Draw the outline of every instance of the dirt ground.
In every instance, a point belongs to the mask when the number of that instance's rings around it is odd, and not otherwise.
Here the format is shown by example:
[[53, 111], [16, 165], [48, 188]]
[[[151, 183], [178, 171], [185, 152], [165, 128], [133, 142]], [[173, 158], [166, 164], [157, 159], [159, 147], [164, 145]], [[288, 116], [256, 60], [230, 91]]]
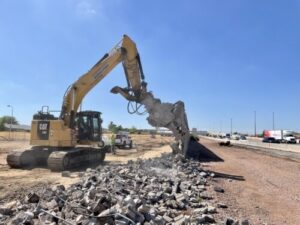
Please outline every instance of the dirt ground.
[[[223, 221], [229, 217], [240, 219], [249, 219], [250, 224], [276, 224], [295, 225], [300, 224], [300, 161], [285, 159], [262, 154], [241, 148], [225, 147], [220, 147], [216, 142], [209, 140], [201, 139], [201, 143], [224, 160], [224, 162], [207, 162], [203, 164], [206, 169], [225, 174], [243, 176], [243, 181], [230, 178], [215, 178], [216, 185], [224, 188], [226, 193], [216, 193], [216, 202], [221, 202], [228, 205], [228, 209], [221, 210], [224, 211], [216, 216]], [[27, 141], [0, 141], [0, 206], [3, 199], [13, 198], [18, 193], [29, 188], [49, 183], [52, 184], [63, 184], [67, 186], [79, 180], [79, 172], [72, 172], [72, 177], [61, 177], [61, 173], [52, 173], [48, 169], [38, 168], [30, 170], [23, 170], [11, 169], [6, 165], [6, 154], [16, 148], [24, 148], [29, 147]], [[150, 158], [159, 156], [163, 153], [172, 152], [168, 144], [172, 138], [158, 136], [154, 139], [146, 135], [133, 136], [135, 148], [131, 150], [118, 150], [116, 155], [107, 154], [105, 163], [122, 163], [139, 158]]]
[[[204, 163], [207, 169], [226, 174], [243, 176], [245, 180], [241, 181], [233, 179], [215, 179], [219, 186], [225, 188], [225, 194], [218, 193], [218, 201], [225, 202], [229, 207], [227, 211], [227, 215], [240, 219], [249, 219], [250, 224], [276, 224], [295, 225], [300, 224], [300, 161], [285, 159], [266, 155], [240, 148], [230, 147], [220, 147], [216, 142], [209, 140], [201, 139], [201, 143], [224, 160], [224, 162], [216, 162]], [[234, 207], [237, 210], [229, 210]]]
[[[23, 149], [30, 148], [29, 141], [0, 141], [0, 206], [1, 204], [1, 200], [8, 198], [12, 198], [17, 192], [36, 186], [46, 184], [61, 184], [68, 186], [76, 182], [80, 179], [77, 172], [72, 172], [72, 177], [62, 177], [60, 172], [51, 172], [47, 169], [43, 168], [37, 168], [29, 170], [11, 169], [6, 162], [6, 157], [8, 153], [16, 149]], [[133, 135], [134, 148], [131, 150], [117, 150], [117, 154], [113, 155], [109, 153], [106, 156], [105, 163], [125, 163], [129, 160], [136, 160], [139, 158], [148, 158], [157, 157], [166, 152], [172, 151], [168, 145], [171, 139], [170, 137], [166, 137], [156, 136], [156, 138], [152, 138], [148, 135]]]

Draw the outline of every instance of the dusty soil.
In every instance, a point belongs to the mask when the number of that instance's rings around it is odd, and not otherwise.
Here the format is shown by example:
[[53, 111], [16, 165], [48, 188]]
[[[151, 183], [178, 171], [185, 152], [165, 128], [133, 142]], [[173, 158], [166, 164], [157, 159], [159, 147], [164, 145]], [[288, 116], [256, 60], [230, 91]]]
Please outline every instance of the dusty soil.
[[[215, 193], [216, 202], [221, 202], [228, 205], [228, 209], [220, 210], [222, 212], [216, 215], [222, 222], [228, 217], [240, 219], [240, 221], [248, 218], [251, 224], [280, 224], [293, 225], [300, 224], [300, 162], [295, 160], [289, 160], [262, 154], [241, 148], [225, 147], [220, 147], [216, 142], [209, 140], [201, 139], [201, 143], [224, 160], [224, 162], [213, 162], [203, 163], [206, 169], [229, 175], [236, 175], [244, 177], [244, 181], [233, 179], [235, 178], [215, 178], [216, 185], [224, 188], [226, 193]], [[20, 141], [9, 142], [0, 140], [0, 206], [3, 199], [12, 198], [21, 191], [48, 183], [53, 184], [59, 183], [67, 186], [78, 181], [78, 172], [73, 172], [71, 178], [61, 177], [61, 173], [54, 173], [42, 168], [38, 168], [31, 170], [23, 170], [9, 169], [5, 161], [7, 153], [13, 149], [29, 147], [28, 142]], [[154, 140], [148, 136], [134, 136], [133, 139], [136, 144], [135, 149], [129, 150], [118, 150], [116, 155], [107, 154], [106, 163], [122, 163], [139, 158], [150, 158], [158, 156], [162, 153], [171, 151], [170, 147], [166, 144], [170, 143], [171, 138], [157, 136]]]
[[[72, 177], [62, 177], [60, 172], [51, 172], [45, 168], [37, 168], [29, 170], [12, 169], [7, 165], [6, 160], [7, 153], [8, 153], [16, 149], [23, 149], [30, 148], [28, 141], [0, 141], [0, 205], [2, 200], [9, 198], [13, 198], [17, 193], [23, 190], [32, 188], [46, 184], [64, 184], [66, 187], [80, 180], [78, 171], [72, 172]], [[172, 138], [156, 136], [156, 138], [152, 138], [148, 135], [141, 135], [139, 136], [133, 136], [133, 140], [135, 144], [135, 148], [131, 150], [117, 150], [117, 154], [113, 155], [109, 153], [106, 156], [105, 163], [125, 163], [129, 160], [136, 160], [139, 158], [148, 158], [157, 157], [166, 152], [170, 152], [171, 150], [168, 144]]]
[[201, 139], [201, 143], [224, 160], [224, 162], [216, 162], [204, 163], [207, 169], [226, 174], [243, 176], [245, 180], [241, 181], [233, 179], [215, 179], [219, 186], [225, 189], [225, 194], [219, 193], [217, 195], [218, 201], [226, 203], [229, 207], [225, 213], [233, 218], [244, 219], [249, 219], [250, 224], [276, 224], [295, 225], [300, 224], [300, 161], [294, 160], [290, 160], [267, 155], [240, 148], [226, 147], [220, 147], [216, 142], [209, 140]]

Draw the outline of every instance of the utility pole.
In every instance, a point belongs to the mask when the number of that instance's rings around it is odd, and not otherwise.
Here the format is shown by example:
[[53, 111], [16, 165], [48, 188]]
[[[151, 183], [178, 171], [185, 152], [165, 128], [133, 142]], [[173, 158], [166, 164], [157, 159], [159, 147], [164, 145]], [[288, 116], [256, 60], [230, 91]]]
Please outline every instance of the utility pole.
[[232, 117], [230, 120], [230, 131], [232, 137]]
[[9, 139], [10, 141], [11, 139], [12, 125], [13, 113], [13, 106], [11, 105], [7, 105], [7, 107], [11, 108], [11, 112], [10, 125]]
[[256, 138], [257, 133], [256, 132], [256, 109], [254, 112], [254, 135]]
[[275, 122], [274, 111], [273, 114], [273, 130], [275, 130]]

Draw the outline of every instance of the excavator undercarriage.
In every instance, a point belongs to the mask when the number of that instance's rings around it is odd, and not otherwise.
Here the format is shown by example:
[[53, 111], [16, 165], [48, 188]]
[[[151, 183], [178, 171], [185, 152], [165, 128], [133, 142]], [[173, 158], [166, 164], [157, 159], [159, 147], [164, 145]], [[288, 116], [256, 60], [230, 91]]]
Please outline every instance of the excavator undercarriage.
[[100, 148], [99, 149], [86, 147], [78, 147], [71, 149], [50, 149], [34, 148], [23, 151], [10, 153], [7, 157], [7, 163], [13, 168], [23, 168], [46, 167], [53, 171], [57, 171], [70, 170], [98, 164], [104, 161], [105, 157], [105, 150]]
[[[41, 167], [47, 167], [53, 171], [71, 170], [72, 169], [98, 164], [104, 161], [107, 148], [102, 141], [102, 120], [100, 116], [101, 113], [93, 111], [82, 111], [77, 114], [74, 127], [76, 131], [77, 141], [76, 146], [72, 147], [64, 147], [34, 146], [30, 149], [12, 152], [7, 157], [7, 163], [13, 168], [31, 168], [40, 166]], [[54, 126], [58, 119], [48, 112], [44, 113], [42, 111], [35, 115], [33, 121], [38, 121], [38, 126], [34, 126], [33, 129], [36, 129], [36, 132], [32, 131], [32, 139], [36, 135], [40, 139], [51, 140], [51, 130], [56, 126]]]

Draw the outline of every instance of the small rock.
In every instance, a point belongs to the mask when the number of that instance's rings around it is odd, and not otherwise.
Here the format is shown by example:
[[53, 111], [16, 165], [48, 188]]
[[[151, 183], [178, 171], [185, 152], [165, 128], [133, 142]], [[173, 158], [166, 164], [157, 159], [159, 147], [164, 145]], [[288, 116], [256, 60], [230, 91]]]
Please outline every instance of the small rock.
[[166, 215], [164, 215], [163, 218], [167, 223], [170, 223], [174, 220], [172, 218]]
[[198, 217], [198, 222], [201, 223], [214, 223], [215, 221], [215, 220], [212, 215], [203, 214], [199, 219]]
[[201, 171], [199, 175], [202, 177], [207, 177], [207, 173], [203, 171], [202, 172]]
[[82, 198], [84, 194], [83, 195], [83, 191], [79, 190], [75, 191], [72, 193], [72, 198], [75, 199], [81, 199]]
[[32, 219], [28, 218], [28, 216], [25, 212], [21, 212], [19, 213], [12, 219], [11, 224], [14, 225], [24, 224], [29, 225], [33, 225], [34, 223]]
[[187, 196], [184, 194], [176, 194], [175, 197], [177, 201], [177, 202], [181, 202], [187, 199]]
[[150, 209], [150, 206], [146, 205], [142, 204], [144, 205], [142, 205], [138, 208], [138, 212], [145, 214], [145, 213], [149, 213]]
[[33, 213], [29, 211], [25, 212], [26, 216], [27, 214], [27, 219], [32, 220], [34, 217], [34, 213]]
[[176, 225], [180, 225], [184, 224], [185, 220], [185, 219], [184, 215], [180, 215], [174, 218], [174, 223], [172, 223]]
[[238, 221], [235, 221], [235, 220], [231, 218], [227, 218], [225, 222], [225, 225], [238, 225]]
[[210, 200], [214, 198], [206, 193], [201, 193], [200, 196], [200, 198], [207, 200]]
[[38, 203], [40, 198], [36, 193], [32, 192], [30, 192], [26, 197], [26, 201], [29, 203]]
[[211, 215], [209, 215], [203, 214], [202, 217], [206, 223], [214, 223], [215, 221], [214, 217]]
[[214, 187], [214, 191], [222, 193], [224, 193], [224, 189], [220, 187]]
[[158, 215], [159, 216], [156, 216], [153, 220], [154, 224], [159, 225], [164, 225], [165, 224], [164, 221], [163, 217]]
[[196, 214], [206, 214], [207, 212], [207, 207], [203, 208], [198, 208], [193, 210], [193, 213]]
[[0, 214], [9, 216], [13, 214], [13, 210], [9, 208], [0, 208]]
[[58, 205], [56, 201], [54, 200], [56, 199], [52, 199], [51, 201], [46, 203], [47, 208], [50, 210], [52, 210], [56, 208], [57, 206], [58, 208]]
[[75, 222], [77, 223], [75, 224], [78, 224], [82, 222], [83, 216], [84, 215], [78, 215], [76, 218]]
[[88, 173], [92, 171], [92, 169], [91, 168], [87, 168], [86, 171]]
[[220, 203], [218, 203], [217, 206], [219, 208], [228, 208], [226, 204]]
[[61, 176], [64, 177], [71, 177], [71, 172], [69, 171], [62, 171]]
[[241, 225], [249, 225], [250, 224], [248, 220], [246, 219], [247, 220], [243, 220], [241, 223]]
[[83, 177], [84, 176], [84, 172], [78, 172], [77, 175], [79, 177]]
[[207, 212], [210, 213], [216, 213], [217, 212], [216, 208], [212, 206], [208, 206], [207, 208]]
[[12, 208], [16, 207], [17, 203], [17, 201], [12, 201], [10, 202], [5, 204], [5, 208], [8, 208], [12, 209]]

